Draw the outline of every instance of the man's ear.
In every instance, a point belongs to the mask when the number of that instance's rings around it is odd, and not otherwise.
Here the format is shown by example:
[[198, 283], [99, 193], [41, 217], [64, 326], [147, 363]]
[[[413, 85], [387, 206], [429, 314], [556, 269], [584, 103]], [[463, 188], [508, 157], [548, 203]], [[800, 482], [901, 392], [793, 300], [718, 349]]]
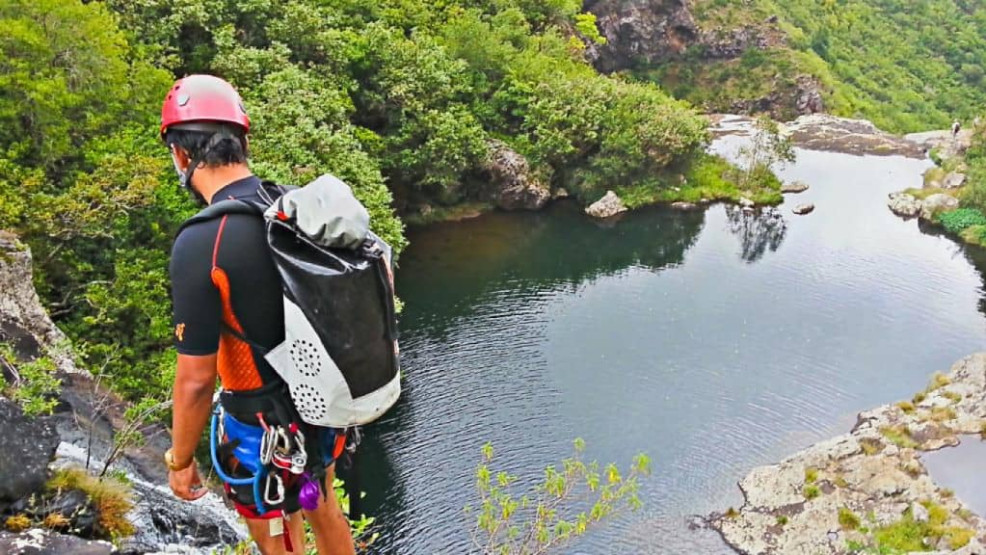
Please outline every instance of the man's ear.
[[187, 171], [191, 161], [190, 157], [186, 151], [174, 144], [171, 145], [172, 154], [178, 166], [178, 169], [183, 172]]

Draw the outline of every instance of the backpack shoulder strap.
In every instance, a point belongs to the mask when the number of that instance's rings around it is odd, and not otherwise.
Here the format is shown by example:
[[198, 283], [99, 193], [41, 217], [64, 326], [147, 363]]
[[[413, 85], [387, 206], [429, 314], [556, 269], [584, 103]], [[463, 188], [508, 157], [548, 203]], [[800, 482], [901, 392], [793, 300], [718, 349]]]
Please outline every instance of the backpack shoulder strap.
[[261, 216], [263, 215], [263, 208], [250, 202], [234, 199], [228, 199], [212, 204], [184, 222], [177, 231], [176, 236], [180, 234], [185, 228], [195, 224], [216, 219], [229, 214], [243, 214]]

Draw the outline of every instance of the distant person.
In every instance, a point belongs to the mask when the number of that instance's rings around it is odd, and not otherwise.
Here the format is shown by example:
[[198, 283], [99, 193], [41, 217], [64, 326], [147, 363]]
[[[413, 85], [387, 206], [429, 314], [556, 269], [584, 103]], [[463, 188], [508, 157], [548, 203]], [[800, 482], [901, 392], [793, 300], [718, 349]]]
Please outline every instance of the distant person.
[[955, 120], [952, 125], [952, 135], [953, 139], [957, 139], [959, 133], [961, 129], [961, 125], [959, 121]]

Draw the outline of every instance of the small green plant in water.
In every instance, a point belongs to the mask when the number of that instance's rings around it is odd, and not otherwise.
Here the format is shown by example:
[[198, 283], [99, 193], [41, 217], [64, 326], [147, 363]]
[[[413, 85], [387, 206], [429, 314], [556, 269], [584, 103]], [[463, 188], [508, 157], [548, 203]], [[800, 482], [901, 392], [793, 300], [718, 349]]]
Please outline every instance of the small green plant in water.
[[467, 512], [476, 514], [476, 523], [472, 536], [474, 546], [480, 553], [519, 555], [541, 553], [556, 548], [577, 537], [584, 535], [590, 528], [627, 510], [636, 511], [643, 505], [638, 495], [639, 479], [650, 474], [651, 461], [645, 454], [637, 455], [628, 470], [623, 474], [614, 463], [603, 467], [594, 461], [586, 464], [582, 459], [586, 444], [579, 438], [574, 443], [574, 457], [563, 460], [560, 467], [546, 467], [543, 479], [528, 493], [520, 495], [513, 492], [519, 481], [518, 477], [490, 468], [495, 454], [491, 443], [482, 447], [482, 460], [476, 471], [476, 484], [480, 499], [479, 508], [466, 507]]

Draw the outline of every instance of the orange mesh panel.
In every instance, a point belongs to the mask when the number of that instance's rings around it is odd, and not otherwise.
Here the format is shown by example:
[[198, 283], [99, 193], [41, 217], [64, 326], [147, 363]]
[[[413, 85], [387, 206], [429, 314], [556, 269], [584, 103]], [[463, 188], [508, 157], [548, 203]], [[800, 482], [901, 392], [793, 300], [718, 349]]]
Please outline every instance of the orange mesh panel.
[[[263, 383], [255, 362], [251, 348], [248, 344], [224, 332], [220, 337], [220, 341], [217, 359], [217, 368], [223, 388], [230, 391], [245, 391], [260, 388]], [[230, 294], [230, 284], [227, 274], [220, 268], [214, 267], [211, 273], [212, 281], [219, 291], [221, 297], [224, 323], [237, 332], [243, 334], [243, 329], [233, 313]]]

